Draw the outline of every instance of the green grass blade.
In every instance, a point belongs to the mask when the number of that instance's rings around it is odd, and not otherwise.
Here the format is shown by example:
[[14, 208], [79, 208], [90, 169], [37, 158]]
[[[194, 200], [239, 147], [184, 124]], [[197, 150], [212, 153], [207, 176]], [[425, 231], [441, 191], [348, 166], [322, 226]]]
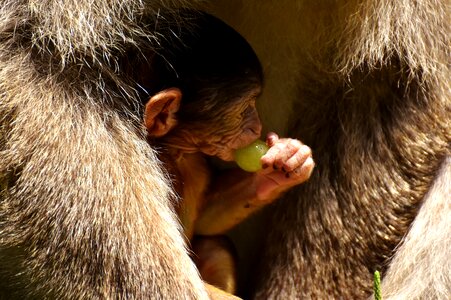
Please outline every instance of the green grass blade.
[[381, 282], [380, 275], [379, 271], [375, 271], [374, 274], [374, 294], [375, 300], [382, 300], [381, 287]]

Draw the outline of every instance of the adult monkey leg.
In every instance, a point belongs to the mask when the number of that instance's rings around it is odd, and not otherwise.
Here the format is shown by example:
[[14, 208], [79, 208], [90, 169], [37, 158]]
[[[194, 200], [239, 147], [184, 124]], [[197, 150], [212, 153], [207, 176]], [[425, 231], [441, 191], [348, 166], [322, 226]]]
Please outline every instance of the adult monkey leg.
[[451, 157], [448, 157], [443, 163], [433, 184], [424, 199], [418, 214], [403, 242], [397, 250], [383, 281], [382, 288], [385, 299], [445, 299], [450, 296], [451, 282], [451, 263], [449, 257], [451, 246], [451, 230], [449, 224], [451, 217]]
[[[266, 68], [267, 86], [263, 93], [261, 109], [263, 123], [281, 127], [278, 119], [264, 110], [293, 109], [291, 116], [292, 126], [287, 125], [288, 132], [312, 146], [317, 168], [308, 183], [289, 194], [273, 208], [276, 212], [269, 227], [270, 232], [261, 261], [265, 268], [254, 297], [258, 299], [340, 298], [361, 299], [371, 295], [372, 273], [377, 269], [387, 274], [387, 282], [383, 281], [387, 295], [395, 299], [410, 290], [412, 298], [437, 298], [450, 293], [449, 272], [445, 255], [451, 251], [448, 237], [451, 229], [441, 221], [449, 212], [445, 186], [436, 183], [447, 179], [451, 138], [450, 106], [449, 33], [449, 10], [444, 3], [433, 1], [368, 1], [337, 2], [291, 1], [263, 2], [236, 1], [233, 14], [224, 7], [216, 10], [219, 16], [233, 25], [250, 41]], [[415, 281], [403, 276], [415, 263], [409, 253], [418, 248]], [[425, 233], [422, 241], [415, 237], [419, 227]], [[428, 272], [431, 261], [436, 272]]]
[[[207, 293], [194, 265], [187, 254], [176, 218], [170, 208], [174, 199], [169, 183], [155, 155], [145, 142], [143, 129], [139, 126], [138, 101], [129, 83], [118, 68], [122, 52], [139, 46], [140, 40], [151, 44], [156, 38], [156, 33], [142, 28], [138, 22], [143, 19], [156, 21], [159, 9], [164, 8], [160, 1], [147, 1], [145, 7], [142, 1], [12, 1], [4, 0], [0, 6], [0, 178], [1, 183], [0, 220], [1, 298], [36, 299], [207, 299]], [[152, 31], [156, 26], [146, 24]], [[184, 1], [170, 1], [183, 5]]]

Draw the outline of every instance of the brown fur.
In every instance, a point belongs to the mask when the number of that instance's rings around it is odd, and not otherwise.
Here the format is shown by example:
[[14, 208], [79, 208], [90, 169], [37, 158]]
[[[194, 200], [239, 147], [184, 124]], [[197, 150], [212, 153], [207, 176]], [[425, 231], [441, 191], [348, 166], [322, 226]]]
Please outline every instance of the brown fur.
[[[371, 273], [376, 269], [387, 270], [383, 285], [384, 292], [394, 298], [440, 298], [451, 293], [446, 253], [450, 253], [450, 229], [446, 221], [451, 207], [443, 203], [449, 196], [449, 158], [450, 132], [449, 9], [445, 2], [412, 0], [390, 1], [237, 1], [212, 1], [211, 8], [241, 31], [255, 47], [266, 69], [267, 83], [260, 106], [264, 124], [282, 134], [287, 130], [312, 146], [317, 167], [308, 184], [291, 192], [269, 210], [277, 212], [266, 226], [273, 227], [267, 241], [263, 277], [259, 280], [255, 298], [366, 298], [371, 292]], [[143, 42], [156, 45], [155, 26], [142, 27], [141, 20], [153, 24], [159, 6], [180, 5], [183, 1], [5, 1], [0, 5], [0, 226], [1, 296], [16, 294], [21, 300], [27, 295], [34, 298], [50, 297], [67, 299], [136, 298], [200, 299], [206, 297], [202, 283], [185, 250], [171, 206], [172, 192], [153, 152], [145, 144], [139, 122], [134, 93], [127, 78], [117, 69], [125, 52]], [[438, 181], [430, 188], [437, 173]], [[412, 268], [417, 272], [412, 281]]]
[[[144, 7], [141, 1], [2, 1], [0, 9], [0, 119], [1, 125], [0, 180], [2, 184], [0, 210], [0, 297], [70, 299], [207, 299], [207, 294], [195, 267], [187, 253], [176, 217], [170, 208], [175, 200], [168, 179], [163, 172], [154, 152], [147, 145], [139, 114], [137, 97], [126, 76], [117, 69], [125, 50], [131, 49], [144, 40], [152, 46], [157, 37], [155, 21], [156, 11], [163, 5], [154, 0], [151, 7]], [[149, 21], [150, 31], [140, 24], [140, 20]]]
[[[444, 253], [451, 252], [450, 229], [442, 220], [449, 214], [450, 207], [442, 202], [449, 197], [449, 183], [431, 192], [433, 196], [425, 197], [441, 165], [446, 169], [451, 164], [443, 159], [450, 155], [451, 127], [449, 52], [449, 10], [442, 1], [374, 1], [369, 0], [344, 2], [286, 1], [224, 1], [225, 5], [211, 8], [249, 39], [266, 69], [267, 79], [261, 106], [262, 118], [270, 130], [279, 127], [312, 147], [317, 167], [308, 183], [291, 192], [271, 208], [272, 222], [264, 221], [270, 233], [264, 246], [250, 252], [254, 255], [262, 248], [266, 250], [260, 261], [263, 268], [255, 293], [256, 299], [324, 299], [328, 298], [361, 299], [371, 295], [373, 270], [388, 271], [384, 293], [396, 299], [406, 295], [411, 299], [438, 298], [451, 293], [448, 264]], [[421, 235], [409, 229], [414, 218], [417, 227], [426, 222]], [[408, 270], [419, 270], [414, 276], [417, 281], [402, 277], [395, 268], [405, 275]], [[416, 249], [424, 249], [415, 255], [418, 266], [413, 266], [412, 255]], [[451, 181], [449, 173], [443, 172], [441, 182]], [[428, 204], [433, 199], [443, 199], [437, 204]], [[407, 232], [405, 242], [397, 249]], [[390, 262], [394, 254], [393, 269]]]

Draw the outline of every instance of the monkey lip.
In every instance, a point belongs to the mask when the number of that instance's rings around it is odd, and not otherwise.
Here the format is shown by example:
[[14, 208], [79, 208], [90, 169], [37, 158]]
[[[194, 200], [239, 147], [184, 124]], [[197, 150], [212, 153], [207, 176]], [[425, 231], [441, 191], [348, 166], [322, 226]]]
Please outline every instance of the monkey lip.
[[244, 134], [240, 136], [236, 139], [228, 143], [223, 144], [205, 145], [199, 147], [200, 151], [205, 154], [210, 156], [214, 156], [224, 161], [234, 161], [234, 152], [238, 149], [240, 149], [248, 146], [254, 142], [259, 138], [259, 135], [254, 134], [253, 132], [249, 131], [250, 134]]
[[234, 154], [235, 151], [239, 149], [244, 148], [250, 145], [257, 140], [258, 140], [259, 136], [255, 137], [255, 135], [251, 136], [250, 135], [246, 135], [235, 142], [227, 147], [220, 150], [214, 155], [224, 161], [235, 161]]
[[240, 136], [229, 148], [233, 151], [246, 147], [253, 143], [260, 138], [260, 133], [250, 129], [249, 129], [245, 131], [245, 133]]

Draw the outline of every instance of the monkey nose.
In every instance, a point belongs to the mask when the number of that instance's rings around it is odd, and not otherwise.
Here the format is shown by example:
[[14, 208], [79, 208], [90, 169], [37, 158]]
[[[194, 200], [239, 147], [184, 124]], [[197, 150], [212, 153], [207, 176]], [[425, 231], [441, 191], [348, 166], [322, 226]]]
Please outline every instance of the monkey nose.
[[260, 137], [262, 128], [260, 127], [262, 126], [258, 126], [254, 127], [251, 127], [246, 129], [243, 137], [246, 145], [251, 143]]
[[255, 136], [256, 134], [256, 138], [260, 137], [262, 129], [262, 126], [260, 122], [259, 124], [257, 124], [250, 128], [249, 129]]

